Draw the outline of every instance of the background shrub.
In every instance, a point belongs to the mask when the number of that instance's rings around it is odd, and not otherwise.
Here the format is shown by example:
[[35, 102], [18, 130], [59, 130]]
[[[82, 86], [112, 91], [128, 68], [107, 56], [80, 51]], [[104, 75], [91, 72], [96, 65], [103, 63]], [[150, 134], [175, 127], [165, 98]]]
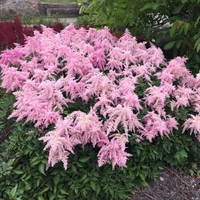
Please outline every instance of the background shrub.
[[[200, 12], [200, 0], [176, 0], [178, 1], [171, 0], [162, 1], [136, 0], [132, 1], [126, 0], [104, 0], [90, 1], [90, 3], [88, 7], [83, 6], [81, 11], [84, 15], [77, 23], [91, 25], [101, 28], [101, 27], [106, 25], [112, 30], [125, 30], [127, 27], [133, 35], [142, 37], [145, 40], [153, 42], [164, 50], [166, 58], [172, 58], [176, 56], [184, 56], [188, 57], [187, 66], [194, 74], [199, 71], [200, 63], [200, 22], [199, 24], [200, 18], [199, 14]], [[82, 0], [78, 1], [82, 4]]]

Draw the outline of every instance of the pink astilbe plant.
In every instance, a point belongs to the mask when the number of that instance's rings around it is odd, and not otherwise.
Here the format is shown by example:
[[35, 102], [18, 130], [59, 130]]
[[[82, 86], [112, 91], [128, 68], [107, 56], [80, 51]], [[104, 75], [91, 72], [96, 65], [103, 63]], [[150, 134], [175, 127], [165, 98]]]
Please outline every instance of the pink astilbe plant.
[[135, 129], [138, 128], [142, 127], [142, 125], [138, 120], [136, 113], [135, 115], [131, 107], [127, 106], [123, 106], [120, 104], [119, 104], [115, 107], [107, 107], [107, 111], [104, 112], [104, 118], [108, 117], [108, 119], [107, 121], [109, 122], [107, 126], [107, 131], [108, 133], [112, 131], [114, 131], [114, 132], [118, 130], [118, 126], [121, 124], [124, 128], [125, 133], [128, 134], [129, 131], [134, 132], [135, 132]]
[[122, 167], [126, 167], [126, 164], [127, 158], [131, 156], [131, 154], [125, 152], [125, 143], [128, 142], [126, 138], [128, 138], [127, 137], [121, 134], [119, 135], [116, 134], [113, 138], [102, 146], [98, 154], [98, 160], [99, 166], [101, 166], [107, 163], [112, 163], [112, 167], [114, 170], [115, 165], [118, 165]]
[[161, 115], [157, 114], [156, 113], [152, 111], [153, 112], [149, 112], [145, 117], [144, 115], [144, 129], [140, 131], [142, 134], [142, 136], [145, 136], [151, 143], [152, 141], [152, 139], [160, 135], [161, 137], [166, 136], [168, 136], [171, 131], [172, 133], [173, 128], [177, 129], [177, 124], [178, 124], [175, 119], [170, 116], [166, 116], [168, 117], [165, 119], [162, 118]]
[[183, 133], [186, 129], [190, 129], [190, 132], [195, 134], [198, 140], [200, 141], [200, 115], [195, 115], [197, 116], [191, 115], [191, 118], [187, 119], [184, 124], [183, 131]]
[[[47, 167], [54, 166], [58, 161], [62, 161], [66, 170], [69, 154], [75, 153], [74, 149], [77, 144], [83, 147], [88, 143], [92, 143], [93, 147], [99, 147], [98, 160], [98, 165], [102, 166], [106, 163], [111, 163], [113, 168], [117, 165], [121, 167], [126, 167], [126, 162], [130, 154], [126, 152], [126, 144], [131, 136], [135, 136], [137, 142], [146, 139], [151, 142], [157, 137], [170, 137], [170, 133], [182, 126], [185, 133], [189, 129], [200, 139], [199, 133], [200, 97], [200, 88], [199, 74], [196, 78], [186, 69], [185, 64], [186, 58], [176, 58], [167, 63], [161, 50], [152, 44], [148, 49], [144, 43], [138, 43], [135, 37], [131, 36], [130, 32], [126, 30], [123, 36], [118, 39], [111, 34], [107, 27], [100, 30], [92, 28], [88, 30], [81, 28], [77, 30], [72, 23], [59, 33], [55, 33], [52, 29], [44, 27], [42, 33], [35, 31], [33, 37], [28, 37], [24, 46], [17, 45], [14, 49], [4, 51], [0, 56], [0, 62], [2, 83], [1, 87], [14, 94], [16, 101], [14, 105], [15, 109], [9, 118], [15, 117], [17, 121], [22, 120], [33, 123], [39, 130], [47, 133], [39, 139], [46, 143], [45, 150], [49, 149], [49, 158]], [[184, 124], [179, 123], [179, 110], [188, 107], [192, 108]]]

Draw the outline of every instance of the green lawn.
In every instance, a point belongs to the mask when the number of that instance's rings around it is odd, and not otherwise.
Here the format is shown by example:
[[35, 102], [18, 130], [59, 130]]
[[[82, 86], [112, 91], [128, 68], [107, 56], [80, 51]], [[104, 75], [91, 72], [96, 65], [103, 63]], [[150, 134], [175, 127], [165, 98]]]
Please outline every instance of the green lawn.
[[44, 2], [53, 3], [63, 3], [76, 2], [76, 0], [40, 0], [40, 2]]

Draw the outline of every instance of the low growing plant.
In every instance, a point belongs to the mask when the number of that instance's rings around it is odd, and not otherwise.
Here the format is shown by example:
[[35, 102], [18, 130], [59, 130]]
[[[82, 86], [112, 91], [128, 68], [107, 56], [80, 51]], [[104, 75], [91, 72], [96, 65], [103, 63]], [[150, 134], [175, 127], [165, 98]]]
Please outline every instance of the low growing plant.
[[[177, 57], [169, 62], [165, 61], [162, 51], [153, 45], [146, 47], [144, 43], [138, 43], [128, 30], [118, 39], [111, 34], [106, 26], [102, 31], [92, 28], [88, 30], [83, 28], [75, 29], [75, 25], [71, 24], [59, 33], [55, 33], [52, 29], [44, 27], [42, 33], [35, 31], [33, 37], [28, 37], [24, 46], [17, 45], [14, 49], [4, 51], [0, 56], [0, 62], [2, 78], [1, 87], [6, 89], [6, 93], [13, 93], [16, 99], [14, 109], [9, 118], [18, 121], [12, 125], [18, 127], [20, 131], [11, 137], [22, 137], [21, 141], [27, 142], [23, 147], [19, 145], [20, 149], [12, 156], [18, 158], [14, 167], [16, 174], [20, 176], [14, 180], [23, 180], [18, 185], [14, 182], [10, 187], [9, 191], [16, 187], [21, 188], [26, 187], [30, 193], [24, 194], [22, 190], [18, 195], [35, 195], [39, 199], [48, 199], [50, 194], [55, 194], [52, 198], [85, 199], [89, 198], [125, 199], [130, 191], [133, 184], [146, 185], [146, 178], [156, 178], [157, 171], [163, 165], [163, 160], [171, 164], [184, 164], [200, 158], [198, 156], [200, 135], [198, 126], [199, 122], [200, 80], [198, 73], [195, 78], [185, 66], [186, 58]], [[25, 135], [21, 122], [27, 130], [33, 130], [32, 134]], [[57, 169], [57, 165], [59, 169], [55, 174], [56, 178], [46, 175]], [[57, 184], [62, 184], [66, 175], [70, 178], [62, 186]], [[16, 148], [18, 139], [14, 139], [12, 147]], [[65, 191], [62, 198], [57, 196], [61, 191]], [[63, 164], [64, 170], [60, 168], [60, 160]], [[31, 169], [35, 170], [35, 175], [31, 174]], [[42, 149], [49, 151], [48, 156]], [[34, 181], [30, 183], [31, 178], [39, 180]], [[43, 192], [39, 192], [43, 186], [45, 187]], [[59, 170], [64, 174], [57, 175]], [[128, 185], [122, 186], [126, 181]], [[57, 187], [53, 187], [55, 181]], [[27, 200], [31, 196], [25, 196]]]
[[34, 128], [30, 126], [24, 126], [23, 123], [14, 123], [11, 128], [11, 133], [8, 139], [3, 142], [4, 150], [0, 157], [1, 162], [0, 167], [0, 199], [35, 199], [39, 200], [48, 199], [54, 200], [58, 199], [62, 200], [92, 199], [96, 200], [109, 199], [127, 199], [132, 192], [133, 178], [124, 170], [116, 167], [116, 170], [112, 170], [108, 164], [101, 168], [97, 167], [97, 158], [98, 150], [97, 148], [93, 148], [91, 144], [85, 145], [84, 152], [79, 144], [74, 150], [77, 154], [74, 156], [70, 156], [70, 160], [67, 172], [60, 163], [57, 164], [52, 168], [45, 172], [45, 166], [48, 159], [48, 152], [43, 151], [44, 143], [38, 140], [39, 135], [29, 134], [25, 134], [30, 130], [34, 131]]
[[184, 63], [187, 59], [178, 57], [165, 64], [163, 52], [152, 44], [150, 48], [146, 48], [144, 43], [138, 43], [128, 30], [119, 40], [112, 36], [107, 28], [101, 30], [91, 29], [87, 31], [82, 28], [77, 31], [72, 24], [56, 35], [52, 29], [43, 27], [43, 33], [35, 32], [35, 36], [27, 38], [26, 46], [18, 46], [12, 50], [5, 50], [1, 56], [2, 86], [9, 92], [13, 92], [16, 98], [15, 109], [9, 118], [16, 117], [17, 122], [24, 119], [28, 122], [32, 122], [41, 131], [52, 125], [56, 126], [39, 139], [46, 143], [45, 149], [49, 149], [49, 155], [48, 166], [54, 166], [57, 162], [62, 161], [65, 169], [67, 169], [68, 157], [71, 153], [74, 154], [74, 147], [80, 144], [84, 147], [88, 143], [92, 143], [93, 147], [99, 147], [98, 160], [99, 167], [111, 162], [113, 169], [117, 165], [125, 168], [128, 157], [132, 156], [125, 151], [130, 135], [136, 136], [138, 142], [146, 139], [151, 143], [155, 137], [169, 137], [176, 129], [184, 133], [188, 128], [200, 140], [198, 124], [199, 120], [199, 74], [195, 77], [187, 70]]
[[[53, 168], [49, 168], [46, 172], [45, 167], [48, 157], [48, 153], [43, 150], [45, 144], [37, 139], [41, 136], [32, 125], [21, 122], [14, 122], [11, 127], [11, 132], [8, 139], [1, 144], [5, 150], [1, 153], [0, 160], [0, 199], [35, 199], [39, 200], [44, 199], [53, 199], [74, 200], [81, 199], [85, 200], [89, 198], [94, 200], [129, 199], [130, 195], [134, 192], [132, 186], [147, 186], [147, 179], [156, 180], [158, 170], [162, 168], [163, 162], [165, 160], [170, 164], [177, 164], [176, 156], [177, 152], [185, 151], [187, 156], [180, 156], [185, 161], [180, 164], [190, 163], [190, 161], [195, 161], [200, 160], [196, 155], [200, 155], [200, 143], [188, 134], [181, 134], [176, 132], [169, 138], [166, 137], [162, 139], [159, 137], [155, 138], [154, 142], [143, 141], [139, 143], [135, 142], [135, 137], [131, 136], [126, 150], [134, 155], [127, 163], [127, 168], [121, 168], [117, 167], [113, 171], [108, 164], [99, 168], [97, 164], [97, 160], [98, 148], [93, 148], [91, 144], [86, 144], [83, 151], [81, 145], [76, 146], [74, 150], [77, 153], [74, 155], [70, 155], [68, 167], [66, 172], [61, 163], [57, 163]], [[25, 134], [31, 131], [37, 134]]]
[[[143, 141], [139, 143], [135, 142], [135, 137], [131, 136], [126, 150], [134, 155], [127, 163], [127, 168], [121, 168], [117, 167], [113, 171], [108, 163], [99, 168], [97, 162], [98, 148], [93, 148], [91, 144], [86, 144], [83, 151], [81, 145], [76, 146], [74, 150], [76, 153], [70, 156], [67, 170], [64, 169], [61, 163], [57, 163], [53, 168], [49, 168], [46, 172], [45, 167], [48, 157], [48, 153], [43, 151], [44, 143], [38, 140], [40, 134], [36, 131], [32, 125], [28, 124], [24, 125], [23, 122], [15, 122], [11, 127], [11, 132], [8, 139], [1, 144], [5, 150], [1, 153], [0, 160], [0, 199], [35, 199], [39, 200], [44, 199], [49, 199], [54, 200], [58, 199], [65, 200], [92, 199], [96, 200], [125, 199], [129, 199], [130, 195], [134, 192], [132, 186], [147, 186], [147, 180], [156, 180], [158, 170], [162, 168], [163, 162], [165, 160], [170, 164], [177, 164], [176, 156], [177, 152], [185, 151], [187, 156], [179, 156], [185, 161], [180, 164], [184, 164], [199, 160], [196, 155], [200, 155], [200, 143], [188, 134], [181, 134], [176, 132], [169, 138], [166, 137], [162, 139], [159, 137], [155, 138], [154, 142]], [[25, 134], [33, 130], [37, 134]]]

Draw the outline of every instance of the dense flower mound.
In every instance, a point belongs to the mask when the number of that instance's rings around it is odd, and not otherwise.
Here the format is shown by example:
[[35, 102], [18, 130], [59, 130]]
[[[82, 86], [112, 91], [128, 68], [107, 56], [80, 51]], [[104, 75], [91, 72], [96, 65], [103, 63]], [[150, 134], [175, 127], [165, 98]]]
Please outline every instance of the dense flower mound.
[[[200, 75], [194, 77], [186, 68], [184, 63], [187, 59], [178, 57], [166, 63], [162, 51], [153, 45], [147, 48], [144, 43], [138, 43], [127, 29], [122, 37], [118, 39], [113, 36], [106, 27], [100, 31], [93, 28], [88, 30], [81, 28], [77, 31], [72, 23], [59, 33], [55, 33], [52, 29], [43, 27], [43, 33], [35, 31], [34, 37], [28, 37], [24, 46], [17, 45], [14, 49], [4, 51], [1, 55], [0, 63], [2, 78], [2, 83], [1, 87], [14, 94], [16, 98], [15, 109], [10, 118], [15, 116], [17, 121], [24, 119], [28, 122], [32, 122], [40, 130], [50, 130], [39, 139], [46, 143], [45, 149], [49, 149], [49, 155], [48, 166], [53, 166], [61, 160], [67, 170], [68, 155], [74, 152], [74, 147], [79, 144], [83, 146], [88, 143], [99, 147], [98, 165], [102, 166], [106, 163], [112, 163], [112, 167], [118, 166], [125, 167], [127, 159], [130, 155], [125, 150], [130, 135], [135, 135], [138, 142], [145, 139], [151, 142], [157, 136], [168, 136], [178, 127], [182, 133], [189, 129], [195, 134], [200, 142]], [[182, 122], [179, 110], [185, 108], [191, 108], [186, 120]], [[55, 129], [47, 129], [53, 125]]]

